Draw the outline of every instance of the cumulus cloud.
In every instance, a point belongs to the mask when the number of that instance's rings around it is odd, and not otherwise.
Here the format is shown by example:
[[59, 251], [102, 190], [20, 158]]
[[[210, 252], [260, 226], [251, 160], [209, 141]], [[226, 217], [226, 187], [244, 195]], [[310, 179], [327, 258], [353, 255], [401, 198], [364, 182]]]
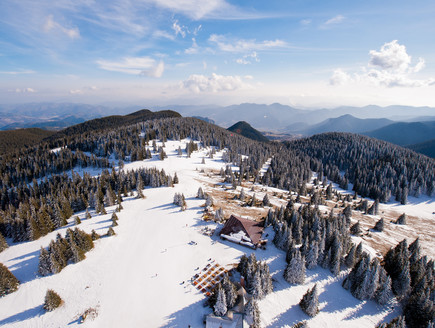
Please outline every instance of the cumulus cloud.
[[181, 82], [180, 87], [191, 91], [195, 93], [210, 92], [215, 93], [221, 91], [232, 91], [242, 89], [250, 88], [250, 85], [243, 81], [243, 78], [239, 76], [229, 76], [219, 75], [214, 73], [210, 76], [200, 75], [190, 75], [188, 79]]
[[78, 28], [76, 27], [71, 28], [67, 28], [63, 26], [59, 23], [54, 20], [53, 15], [49, 15], [46, 19], [43, 28], [45, 32], [49, 32], [54, 30], [55, 32], [59, 31], [63, 33], [72, 39], [75, 39], [80, 37], [80, 33]]
[[370, 59], [368, 65], [358, 72], [353, 72], [349, 73], [339, 69], [334, 70], [333, 74], [330, 79], [330, 85], [341, 85], [351, 83], [365, 83], [388, 87], [418, 87], [434, 85], [435, 79], [431, 78], [425, 80], [413, 79], [412, 74], [419, 72], [424, 68], [425, 62], [423, 58], [419, 58], [416, 64], [412, 66], [412, 57], [408, 54], [404, 45], [400, 45], [397, 40], [393, 40], [384, 44], [379, 51], [373, 50], [369, 50]]
[[247, 39], [230, 40], [226, 37], [222, 35], [212, 34], [209, 38], [209, 42], [214, 43], [220, 51], [239, 53], [256, 51], [265, 50], [276, 48], [282, 48], [287, 46], [286, 42], [278, 39], [274, 40], [257, 41], [254, 39], [245, 40]]
[[101, 69], [129, 74], [136, 75], [141, 75], [151, 77], [161, 77], [164, 71], [164, 62], [162, 61], [157, 62], [153, 58], [147, 57], [126, 57], [119, 61], [98, 60], [97, 63]]

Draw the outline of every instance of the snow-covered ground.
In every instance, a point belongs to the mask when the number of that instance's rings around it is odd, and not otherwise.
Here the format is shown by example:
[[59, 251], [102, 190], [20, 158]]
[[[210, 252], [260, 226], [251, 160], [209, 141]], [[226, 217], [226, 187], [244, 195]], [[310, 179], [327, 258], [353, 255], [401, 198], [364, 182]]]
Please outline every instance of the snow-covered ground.
[[[100, 239], [95, 244], [95, 248], [86, 254], [87, 258], [81, 262], [67, 266], [59, 274], [43, 277], [36, 276], [40, 246], [47, 247], [50, 240], [55, 238], [56, 232], [65, 233], [65, 227], [33, 242], [15, 244], [0, 254], [0, 262], [6, 265], [22, 283], [17, 291], [0, 299], [0, 326], [13, 327], [134, 327], [203, 327], [203, 315], [212, 311], [204, 306], [205, 296], [187, 281], [212, 260], [224, 266], [235, 264], [243, 253], [250, 254], [253, 250], [218, 238], [205, 236], [200, 231], [206, 227], [215, 228], [216, 223], [208, 223], [201, 220], [204, 201], [195, 198], [198, 188], [211, 189], [203, 183], [204, 179], [219, 181], [211, 175], [205, 178], [201, 170], [217, 171], [226, 166], [219, 151], [212, 159], [205, 157], [205, 164], [200, 164], [209, 150], [203, 148], [188, 159], [184, 151], [187, 140], [165, 142], [165, 151], [169, 158], [161, 161], [155, 158], [143, 161], [125, 164], [124, 171], [144, 166], [162, 168], [169, 174], [177, 173], [180, 182], [173, 187], [149, 188], [144, 190], [145, 199], [124, 198], [123, 209], [119, 214], [119, 226], [114, 228], [117, 235]], [[392, 319], [399, 314], [398, 308], [393, 309], [392, 305], [380, 306], [371, 301], [359, 301], [340, 286], [344, 276], [334, 277], [325, 269], [307, 270], [306, 284], [298, 286], [289, 285], [282, 277], [285, 266], [285, 254], [269, 243], [266, 250], [255, 250], [257, 259], [268, 261], [274, 281], [274, 292], [259, 302], [263, 327], [289, 327], [302, 320], [307, 320], [310, 327], [374, 327], [377, 323]], [[311, 319], [300, 310], [298, 303], [302, 296], [315, 282], [319, 287], [320, 313]], [[78, 227], [88, 232], [94, 229], [103, 235], [111, 224], [110, 216], [115, 207], [109, 207], [107, 215], [95, 215], [89, 220], [84, 219], [84, 213], [78, 213], [83, 222]], [[42, 307], [47, 289], [54, 289], [66, 303], [53, 312], [45, 313]], [[188, 210], [182, 211], [172, 203], [175, 192], [185, 194]], [[80, 324], [79, 318], [88, 308], [94, 308], [98, 313], [97, 317]], [[180, 145], [184, 156], [178, 156], [177, 150]], [[271, 239], [272, 231], [269, 227], [266, 231]], [[280, 202], [271, 196], [271, 201]], [[71, 218], [69, 227], [74, 226]]]

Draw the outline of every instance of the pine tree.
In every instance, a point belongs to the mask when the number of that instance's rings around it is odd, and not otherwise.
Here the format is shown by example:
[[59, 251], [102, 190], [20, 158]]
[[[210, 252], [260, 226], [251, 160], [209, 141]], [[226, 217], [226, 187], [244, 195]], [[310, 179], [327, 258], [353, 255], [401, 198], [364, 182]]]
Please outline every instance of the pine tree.
[[376, 326], [376, 328], [406, 328], [405, 318], [402, 316], [398, 316], [400, 317], [395, 318], [389, 323], [383, 323]]
[[250, 204], [248, 205], [252, 207], [256, 206], [256, 194], [255, 193], [253, 194]]
[[236, 287], [230, 280], [227, 273], [226, 273], [223, 278], [221, 283], [222, 285], [223, 290], [224, 288], [226, 298], [226, 302], [228, 309], [230, 309], [234, 307], [237, 299], [236, 288]]
[[270, 202], [268, 194], [266, 193], [264, 197], [263, 198], [263, 202], [262, 200], [263, 206], [270, 206]]
[[284, 272], [284, 279], [288, 282], [292, 284], [303, 284], [305, 280], [305, 259], [301, 254], [299, 250], [296, 250], [295, 254], [286, 268]]
[[318, 256], [318, 244], [316, 241], [312, 241], [314, 242], [310, 243], [306, 258], [306, 263], [307, 269], [312, 269], [316, 267], [317, 266]]
[[377, 221], [374, 227], [374, 230], [381, 232], [383, 232], [384, 228], [384, 220], [382, 217], [381, 219]]
[[113, 213], [111, 218], [112, 222], [112, 227], [114, 227], [118, 225], [117, 220], [118, 222], [118, 215], [117, 217], [116, 213]]
[[5, 250], [5, 249], [9, 247], [6, 241], [1, 232], [0, 233], [0, 253]]
[[391, 283], [391, 279], [387, 274], [385, 270], [381, 267], [380, 269], [379, 276], [379, 286], [376, 292], [375, 297], [376, 302], [380, 304], [381, 305], [385, 305], [391, 298], [393, 294], [392, 295]]
[[96, 233], [94, 229], [93, 229], [91, 233], [91, 237], [93, 241], [98, 240], [96, 239], [100, 239], [100, 235]]
[[250, 328], [260, 328], [260, 312], [257, 301], [254, 298], [247, 303], [245, 310], [246, 320], [249, 325]]
[[109, 227], [109, 228], [107, 232], [107, 236], [112, 236], [116, 235], [116, 234], [112, 227]]
[[39, 258], [38, 271], [38, 273], [42, 276], [46, 276], [52, 273], [52, 269], [50, 253], [47, 249], [41, 247]]
[[216, 302], [214, 306], [214, 312], [216, 316], [224, 316], [227, 312], [227, 308], [226, 297], [225, 292], [221, 286], [219, 284], [217, 292], [217, 297]]
[[400, 215], [398, 219], [397, 219], [395, 223], [398, 224], [402, 225], [406, 225], [407, 223], [407, 215], [404, 213]]
[[197, 198], [202, 199], [204, 199], [204, 193], [202, 187], [199, 187], [197, 193]]
[[243, 202], [245, 200], [246, 196], [244, 189], [245, 188], [241, 188], [241, 193], [240, 191], [239, 199]]
[[351, 226], [350, 231], [350, 233], [356, 236], [360, 236], [362, 233], [362, 231], [359, 220], [358, 222]]
[[0, 264], [0, 297], [2, 297], [6, 295], [14, 292], [18, 289], [19, 283], [18, 279], [12, 274], [6, 266], [1, 263]]
[[43, 308], [47, 311], [52, 311], [54, 310], [63, 304], [63, 301], [59, 295], [54, 291], [50, 289], [46, 292]]
[[299, 303], [300, 306], [303, 311], [308, 315], [312, 317], [314, 317], [319, 311], [319, 305], [317, 288], [317, 284], [316, 283], [312, 289], [308, 289]]
[[77, 216], [76, 215], [74, 219], [75, 225], [77, 225], [81, 224], [81, 221], [79, 217]]

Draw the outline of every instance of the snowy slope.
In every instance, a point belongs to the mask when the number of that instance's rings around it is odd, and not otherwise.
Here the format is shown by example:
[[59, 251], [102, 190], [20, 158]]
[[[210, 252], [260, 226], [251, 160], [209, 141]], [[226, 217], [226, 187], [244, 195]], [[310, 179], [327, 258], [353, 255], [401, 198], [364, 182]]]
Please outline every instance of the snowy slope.
[[[215, 228], [216, 224], [204, 222], [201, 218], [204, 201], [195, 198], [199, 186], [211, 190], [203, 181], [220, 182], [211, 176], [207, 177], [202, 173], [201, 169], [218, 171], [226, 164], [221, 161], [222, 153], [215, 154], [213, 159], [206, 157], [204, 165], [200, 163], [210, 149], [202, 149], [187, 159], [185, 152], [180, 158], [176, 151], [180, 145], [183, 151], [188, 140], [165, 142], [165, 148], [168, 158], [161, 162], [155, 158], [139, 162], [125, 164], [124, 171], [144, 166], [162, 168], [169, 174], [177, 173], [180, 182], [174, 187], [149, 188], [144, 190], [145, 199], [124, 198], [123, 209], [118, 215], [120, 225], [114, 228], [118, 235], [99, 239], [84, 261], [68, 266], [58, 274], [40, 278], [36, 274], [40, 247], [47, 247], [50, 240], [55, 238], [56, 232], [65, 233], [66, 227], [34, 241], [14, 245], [0, 254], [0, 262], [6, 265], [22, 283], [18, 291], [0, 299], [0, 326], [11, 327], [160, 327], [202, 327], [203, 316], [212, 310], [203, 306], [206, 297], [187, 281], [208, 263], [210, 258], [225, 266], [236, 263], [243, 253], [252, 253], [251, 249], [212, 237], [201, 235], [200, 230], [207, 226]], [[328, 271], [323, 269], [307, 270], [306, 284], [299, 286], [290, 286], [282, 277], [285, 266], [285, 254], [269, 243], [266, 250], [255, 250], [257, 258], [269, 262], [274, 281], [274, 292], [259, 303], [262, 323], [265, 327], [289, 327], [302, 320], [308, 320], [310, 327], [372, 327], [399, 314], [398, 310], [369, 301], [359, 301], [341, 287], [342, 276], [333, 278]], [[300, 310], [298, 303], [302, 296], [315, 282], [319, 286], [320, 313], [314, 318], [309, 318]], [[107, 215], [95, 215], [89, 220], [83, 219], [84, 213], [78, 214], [83, 220], [79, 227], [89, 233], [92, 229], [103, 235], [111, 224], [110, 217], [115, 207], [110, 207]], [[42, 308], [45, 293], [49, 288], [53, 289], [66, 301], [63, 306], [50, 313], [45, 313]], [[184, 193], [188, 210], [182, 211], [172, 203], [175, 192]], [[79, 318], [88, 308], [93, 308], [99, 313], [95, 319], [79, 324]], [[280, 200], [271, 196], [272, 203], [279, 204]], [[274, 234], [269, 227], [266, 233]]]

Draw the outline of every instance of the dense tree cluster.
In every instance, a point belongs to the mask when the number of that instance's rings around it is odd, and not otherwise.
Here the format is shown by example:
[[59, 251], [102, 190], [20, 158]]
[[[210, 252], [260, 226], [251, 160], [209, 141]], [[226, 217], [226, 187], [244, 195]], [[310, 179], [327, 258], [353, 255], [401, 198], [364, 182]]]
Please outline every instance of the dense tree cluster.
[[94, 246], [92, 236], [77, 228], [73, 229], [68, 229], [64, 238], [59, 234], [57, 234], [56, 240], [52, 240], [49, 245], [48, 249], [41, 248], [39, 258], [38, 273], [42, 276], [58, 273], [70, 263], [77, 263], [85, 258], [85, 253], [92, 249]]
[[[346, 258], [352, 249], [352, 244], [350, 239], [349, 230], [350, 221], [348, 217], [342, 213], [335, 215], [332, 211], [327, 215], [321, 213], [318, 207], [309, 205], [303, 205], [296, 209], [291, 199], [285, 208], [283, 207], [274, 211], [270, 210], [266, 219], [266, 225], [272, 224], [275, 231], [275, 236], [273, 241], [277, 248], [284, 250], [287, 254], [286, 258], [288, 265], [284, 273], [285, 279], [291, 283], [303, 283], [305, 276], [305, 268], [311, 269], [319, 265], [325, 268], [329, 268], [333, 274], [338, 274], [345, 263]], [[355, 262], [348, 260], [351, 265]], [[302, 243], [300, 247], [295, 246]]]
[[273, 291], [272, 281], [268, 265], [264, 262], [257, 261], [254, 252], [249, 257], [245, 255], [242, 256], [238, 265], [237, 269], [244, 278], [247, 292], [251, 294], [253, 298], [257, 299], [261, 299]]
[[0, 297], [4, 296], [13, 292], [17, 290], [19, 285], [19, 281], [18, 280], [9, 270], [6, 266], [1, 263], [0, 264]]
[[395, 247], [389, 250], [385, 257], [385, 269], [391, 277], [393, 290], [396, 295], [402, 300], [404, 313], [406, 322], [409, 327], [425, 328], [435, 317], [435, 308], [434, 304], [435, 294], [435, 270], [433, 260], [428, 260], [427, 256], [421, 256], [421, 252], [418, 238], [408, 246], [406, 239], [402, 241]]
[[346, 186], [348, 182], [353, 182], [353, 190], [364, 196], [386, 202], [393, 196], [404, 205], [407, 201], [408, 195], [417, 196], [424, 193], [432, 196], [435, 192], [435, 160], [407, 149], [382, 141], [363, 136], [346, 133], [325, 133], [309, 138], [286, 142], [287, 147], [295, 152], [300, 156], [310, 156], [311, 160], [311, 169], [324, 175], [341, 186]]
[[21, 185], [17, 188], [12, 188], [7, 192], [1, 194], [2, 206], [0, 213], [0, 232], [16, 241], [34, 240], [66, 224], [68, 219], [76, 212], [85, 210], [88, 206], [95, 209], [99, 213], [105, 213], [104, 206], [119, 205], [122, 199], [121, 194], [127, 195], [138, 186], [146, 186], [157, 187], [171, 183], [172, 177], [165, 174], [164, 170], [159, 171], [154, 169], [141, 169], [126, 172], [122, 171], [119, 172], [104, 170], [99, 177], [92, 177], [88, 174], [81, 176], [73, 172], [71, 177], [65, 174], [61, 175], [56, 175], [48, 179], [41, 180], [38, 184], [36, 180], [30, 185]]

